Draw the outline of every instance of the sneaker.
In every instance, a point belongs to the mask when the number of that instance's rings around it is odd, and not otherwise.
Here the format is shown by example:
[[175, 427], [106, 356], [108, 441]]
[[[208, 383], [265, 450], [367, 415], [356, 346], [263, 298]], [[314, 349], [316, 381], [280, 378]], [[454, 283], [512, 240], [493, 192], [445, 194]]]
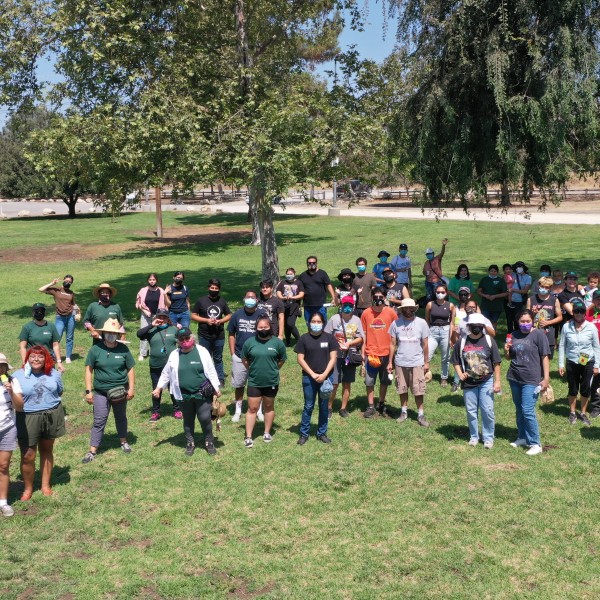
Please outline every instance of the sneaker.
[[145, 361], [144, 360], [144, 356], [143, 355], [139, 355], [138, 357], [138, 361], [141, 362]]
[[308, 437], [306, 436], [300, 436], [297, 442], [297, 445], [303, 445], [308, 441]]
[[257, 420], [260, 422], [264, 422], [264, 414], [261, 412], [257, 412]]
[[96, 458], [96, 454], [90, 451], [88, 451], [86, 455], [84, 457], [81, 462], [84, 464], [90, 463], [91, 462]]
[[429, 427], [429, 423], [426, 419], [424, 414], [419, 416], [417, 420], [419, 425], [423, 427]]
[[477, 438], [473, 438], [469, 440], [468, 445], [474, 447], [478, 445], [479, 441], [479, 439]]
[[328, 444], [332, 442], [332, 441], [327, 435], [323, 434], [324, 435], [318, 435], [316, 436], [318, 440], [326, 444]]
[[0, 513], [5, 517], [11, 517], [14, 515], [14, 511], [12, 507], [7, 504], [0, 507]]
[[569, 424], [573, 425], [577, 423], [577, 416], [575, 412], [571, 412], [568, 418]]
[[591, 424], [590, 420], [587, 415], [588, 414], [582, 413], [581, 412], [579, 416], [584, 425], [585, 425], [589, 427]]
[[236, 423], [240, 421], [241, 416], [241, 412], [235, 412], [235, 413], [231, 419], [233, 423]]
[[519, 438], [513, 442], [510, 443], [510, 446], [514, 448], [524, 447], [527, 446], [527, 443], [525, 439]]
[[264, 433], [263, 437], [263, 441], [266, 443], [268, 443], [272, 441], [272, 437], [270, 433]]
[[349, 412], [345, 409], [340, 409], [339, 413], [340, 417], [344, 418], [348, 418], [349, 416]]
[[328, 419], [331, 419], [332, 417], [332, 408], [329, 408], [328, 411]]
[[541, 445], [533, 444], [530, 448], [526, 453], [526, 454], [531, 456], [536, 455], [542, 453], [543, 450]]
[[158, 421], [161, 417], [160, 413], [154, 412], [153, 412], [150, 418], [150, 422], [154, 422]]
[[72, 363], [72, 359], [69, 357], [68, 356], [65, 360], [66, 364], [70, 364]]
[[407, 420], [408, 418], [408, 413], [404, 411], [402, 411], [400, 415], [396, 420], [399, 423], [401, 423]]
[[213, 455], [217, 454], [217, 451], [214, 445], [214, 442], [208, 440], [205, 444], [206, 450], [209, 455]]
[[178, 420], [179, 420], [183, 419], [183, 415], [181, 410], [175, 410], [173, 414], [173, 417]]
[[452, 393], [456, 393], [458, 391], [459, 385], [458, 383], [454, 382], [453, 382], [451, 387], [451, 391]]
[[124, 453], [131, 453], [132, 449], [128, 443], [127, 442], [123, 442], [122, 444], [121, 442], [121, 447]]
[[441, 387], [444, 388], [448, 386], [448, 380], [446, 379], [442, 379], [441, 382]]
[[253, 446], [253, 442], [252, 438], [248, 437], [247, 436], [244, 440], [244, 444], [246, 448], [252, 448]]
[[374, 406], [375, 405], [369, 405], [369, 407], [364, 411], [363, 416], [365, 418], [371, 418], [376, 414], [376, 410]]
[[488, 450], [493, 448], [494, 444], [493, 440], [487, 440], [489, 441], [485, 441], [483, 445], [484, 445], [484, 449], [488, 449]]
[[185, 455], [187, 456], [191, 456], [194, 454], [195, 450], [195, 445], [192, 443], [188, 443], [186, 446]]
[[594, 409], [589, 415], [591, 419], [594, 419], [600, 416], [600, 410], [596, 409]]

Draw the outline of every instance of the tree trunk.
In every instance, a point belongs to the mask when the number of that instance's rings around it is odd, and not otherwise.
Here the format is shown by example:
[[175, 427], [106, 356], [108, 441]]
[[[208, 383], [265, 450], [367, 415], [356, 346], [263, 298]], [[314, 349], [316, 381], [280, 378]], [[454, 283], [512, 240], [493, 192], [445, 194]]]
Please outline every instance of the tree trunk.
[[63, 202], [67, 205], [68, 209], [68, 218], [75, 218], [76, 216], [75, 207], [78, 200], [79, 194], [72, 194], [67, 198], [62, 198]]
[[262, 280], [272, 280], [275, 287], [280, 281], [279, 272], [277, 246], [274, 226], [273, 223], [273, 213], [271, 207], [263, 204], [258, 211], [259, 230], [262, 241], [261, 247], [262, 261]]
[[[249, 187], [249, 200], [248, 221], [252, 223], [252, 237], [249, 245], [257, 246], [261, 244], [261, 235], [258, 211], [259, 213], [260, 196], [261, 192], [254, 181]], [[264, 190], [261, 191], [264, 198]]]
[[511, 205], [510, 198], [510, 194], [508, 184], [508, 182], [504, 181], [501, 186], [501, 197], [500, 206], [506, 207]]

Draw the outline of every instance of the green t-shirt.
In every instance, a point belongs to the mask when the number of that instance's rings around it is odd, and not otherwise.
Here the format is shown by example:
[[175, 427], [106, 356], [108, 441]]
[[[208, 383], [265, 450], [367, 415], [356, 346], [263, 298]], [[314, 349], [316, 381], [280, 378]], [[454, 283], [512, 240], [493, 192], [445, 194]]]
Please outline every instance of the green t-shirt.
[[[475, 287], [470, 279], [460, 279], [453, 277], [450, 281], [448, 286], [448, 290], [458, 295], [459, 289], [462, 287], [468, 287], [472, 295], [475, 291]], [[451, 296], [448, 296], [448, 300], [452, 303], [457, 306], [459, 305], [459, 301]]]
[[[478, 287], [486, 294], [493, 295], [502, 293], [506, 293], [508, 289], [503, 277], [498, 277], [494, 279], [486, 275], [480, 282]], [[499, 312], [503, 311], [504, 307], [505, 298], [498, 298], [491, 301], [486, 298], [482, 298], [481, 305], [482, 310], [485, 310]]]
[[111, 302], [106, 307], [98, 302], [93, 302], [88, 306], [83, 319], [84, 322], [90, 322], [95, 329], [101, 328], [108, 319], [117, 319], [120, 324], [124, 323], [121, 309], [118, 304]]
[[154, 369], [163, 368], [166, 364], [169, 356], [172, 351], [176, 349], [177, 345], [176, 339], [177, 329], [175, 326], [170, 326], [164, 329], [152, 328], [142, 338], [148, 340], [150, 348], [149, 363], [150, 368]]
[[274, 336], [264, 342], [253, 336], [244, 343], [241, 354], [242, 358], [248, 360], [250, 364], [248, 372], [248, 385], [254, 387], [273, 387], [279, 385], [280, 378], [278, 366], [278, 362], [285, 361], [287, 357], [284, 343], [278, 338]]
[[89, 366], [93, 369], [94, 375], [93, 388], [98, 391], [107, 391], [112, 388], [117, 386], [124, 385], [128, 382], [128, 371], [135, 366], [135, 361], [131, 353], [126, 345], [119, 343], [113, 348], [109, 348], [100, 340], [97, 344], [92, 346], [87, 355], [85, 365]]
[[178, 372], [179, 386], [182, 394], [196, 394], [206, 379], [204, 372], [203, 366], [198, 349], [195, 345], [189, 353], [179, 352], [179, 361]]
[[35, 345], [40, 345], [47, 348], [54, 357], [54, 355], [52, 348], [53, 343], [59, 341], [60, 337], [54, 325], [46, 321], [44, 325], [39, 325], [34, 322], [36, 321], [30, 321], [23, 326], [18, 340], [27, 342], [27, 349]]

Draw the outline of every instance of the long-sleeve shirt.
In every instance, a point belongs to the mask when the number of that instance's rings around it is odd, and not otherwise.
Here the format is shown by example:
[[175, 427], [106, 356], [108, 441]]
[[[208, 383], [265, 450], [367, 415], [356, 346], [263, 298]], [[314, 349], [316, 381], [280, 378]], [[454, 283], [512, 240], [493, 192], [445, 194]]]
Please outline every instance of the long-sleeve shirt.
[[560, 368], [565, 368], [565, 359], [574, 363], [578, 363], [581, 355], [585, 354], [589, 357], [589, 361], [593, 359], [596, 368], [600, 367], [600, 342], [597, 328], [591, 323], [584, 321], [580, 330], [576, 330], [576, 324], [574, 320], [570, 320], [562, 329], [559, 346], [558, 363]]

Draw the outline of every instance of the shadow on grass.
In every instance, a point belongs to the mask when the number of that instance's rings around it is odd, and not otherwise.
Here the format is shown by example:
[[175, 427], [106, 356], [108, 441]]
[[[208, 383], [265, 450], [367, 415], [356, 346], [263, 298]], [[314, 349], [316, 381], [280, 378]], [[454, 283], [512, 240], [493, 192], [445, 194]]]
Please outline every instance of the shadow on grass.
[[[177, 434], [159, 441], [154, 445], [157, 447], [168, 444], [175, 447], [186, 448], [187, 441], [183, 432]], [[205, 443], [204, 435], [199, 431], [195, 431], [194, 436], [196, 447], [196, 449], [204, 449]], [[224, 442], [220, 441], [218, 437], [218, 433], [213, 425], [214, 444], [216, 448], [224, 447]]]
[[444, 426], [437, 427], [436, 431], [450, 441], [457, 440], [469, 440], [469, 430], [467, 426], [453, 425], [442, 425]]
[[436, 403], [448, 403], [456, 407], [464, 407], [464, 399], [462, 393], [448, 394], [439, 396]]
[[561, 403], [561, 399], [554, 402], [555, 403], [540, 405], [539, 407], [540, 411], [548, 415], [555, 415], [561, 417], [568, 418], [570, 411], [569, 406]]
[[[70, 483], [71, 479], [70, 472], [70, 466], [59, 466], [55, 465], [53, 468], [51, 478], [51, 485], [53, 489]], [[8, 496], [9, 504], [13, 501], [19, 500], [24, 490], [24, 483], [20, 478], [17, 480], [11, 480], [9, 484]], [[41, 483], [41, 474], [37, 469], [34, 480], [34, 494], [38, 494]]]
[[600, 440], [600, 426], [595, 426], [590, 427], [582, 427], [580, 430], [580, 434], [582, 438], [589, 440], [593, 440], [597, 441]]
[[[104, 434], [102, 443], [102, 447], [98, 449], [98, 454], [105, 452], [110, 449], [121, 449], [121, 444], [120, 439], [117, 433]], [[130, 431], [127, 434], [127, 441], [133, 448], [136, 443], [138, 438], [135, 434]]]

